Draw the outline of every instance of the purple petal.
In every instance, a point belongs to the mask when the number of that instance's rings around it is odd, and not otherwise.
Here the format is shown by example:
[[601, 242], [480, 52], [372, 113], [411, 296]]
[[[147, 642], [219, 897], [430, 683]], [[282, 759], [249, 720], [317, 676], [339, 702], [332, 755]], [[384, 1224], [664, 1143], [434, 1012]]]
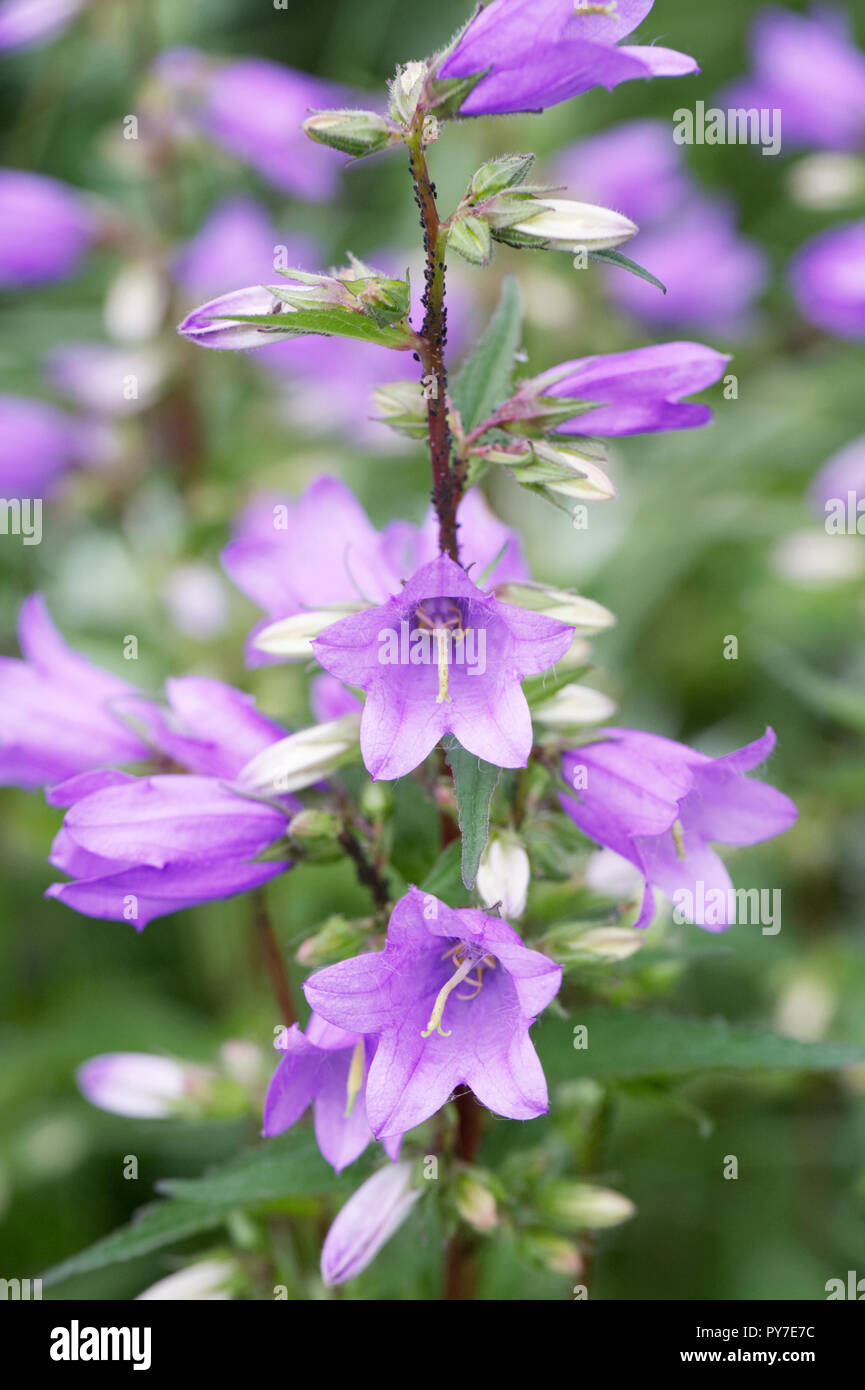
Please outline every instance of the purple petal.
[[156, 918], [189, 907], [224, 898], [259, 887], [290, 867], [288, 863], [276, 862], [246, 864], [219, 857], [189, 865], [160, 869], [136, 866], [108, 877], [51, 885], [44, 896], [56, 898], [75, 910], [89, 916], [113, 921], [130, 921], [139, 931]]
[[411, 1188], [412, 1172], [410, 1163], [390, 1165], [378, 1171], [357, 1190], [337, 1215], [327, 1235], [322, 1249], [321, 1268], [325, 1284], [331, 1286], [343, 1283], [357, 1275], [368, 1266], [382, 1247], [400, 1226], [421, 1194]]

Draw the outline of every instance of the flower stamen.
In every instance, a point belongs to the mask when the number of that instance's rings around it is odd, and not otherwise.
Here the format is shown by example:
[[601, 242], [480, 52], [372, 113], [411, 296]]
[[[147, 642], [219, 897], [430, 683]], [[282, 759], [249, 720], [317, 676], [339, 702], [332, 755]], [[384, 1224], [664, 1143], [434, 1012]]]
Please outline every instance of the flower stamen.
[[424, 1038], [428, 1037], [437, 1030], [442, 1037], [450, 1037], [452, 1030], [443, 1030], [441, 1024], [446, 1003], [450, 994], [468, 975], [477, 963], [476, 958], [471, 954], [467, 954], [463, 959], [454, 973], [438, 993], [435, 1003], [426, 1028], [420, 1035]]
[[359, 1038], [354, 1047], [347, 1082], [346, 1105], [344, 1116], [347, 1120], [351, 1116], [355, 1102], [363, 1084], [365, 1065], [365, 1051], [363, 1038]]
[[684, 834], [682, 824], [680, 820], [676, 820], [672, 827], [672, 832], [677, 856], [680, 860], [684, 860], [687, 856], [684, 844]]

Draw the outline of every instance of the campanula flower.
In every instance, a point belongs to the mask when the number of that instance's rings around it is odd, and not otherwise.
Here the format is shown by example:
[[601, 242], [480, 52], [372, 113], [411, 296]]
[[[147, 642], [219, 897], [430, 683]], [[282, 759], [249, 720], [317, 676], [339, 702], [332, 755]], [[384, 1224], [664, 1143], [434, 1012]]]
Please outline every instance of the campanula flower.
[[421, 763], [445, 734], [452, 733], [466, 750], [501, 767], [525, 767], [532, 744], [531, 716], [520, 681], [550, 668], [567, 653], [573, 639], [573, 629], [544, 615], [504, 603], [480, 589], [457, 563], [443, 555], [419, 568], [401, 591], [381, 605], [342, 619], [323, 630], [311, 646], [322, 667], [349, 685], [363, 687], [367, 695], [361, 722], [361, 753], [371, 777], [389, 780], [402, 776]]
[[478, 75], [480, 79], [460, 105], [459, 115], [470, 116], [544, 110], [599, 85], [609, 89], [634, 78], [683, 75], [700, 71], [693, 57], [660, 46], [620, 45], [620, 40], [630, 34], [651, 11], [653, 0], [617, 0], [617, 4], [574, 4], [572, 0], [497, 0], [478, 12], [446, 57], [437, 75], [446, 80]]
[[789, 265], [788, 274], [793, 294], [804, 317], [827, 333], [854, 340], [863, 339], [865, 333], [865, 220], [833, 227], [809, 240], [795, 255]]
[[3, 168], [0, 172], [0, 288], [17, 288], [64, 278], [75, 272], [94, 238], [94, 222], [78, 191], [46, 175]]
[[478, 1101], [499, 1115], [529, 1120], [547, 1111], [546, 1078], [528, 1033], [531, 1025], [559, 990], [562, 971], [551, 959], [526, 947], [512, 926], [477, 909], [454, 910], [415, 887], [397, 903], [390, 919], [385, 950], [339, 962], [313, 975], [303, 988], [314, 1012], [348, 1032], [376, 1035], [377, 1047], [366, 1081], [366, 1111], [373, 1134], [382, 1139], [403, 1133], [435, 1114], [461, 1084], [470, 1087]]
[[704, 390], [719, 379], [730, 357], [698, 343], [679, 341], [565, 362], [523, 385], [545, 395], [571, 397], [599, 403], [597, 407], [559, 426], [560, 433], [611, 437], [699, 427], [712, 420], [710, 407], [683, 401], [682, 397]]
[[[296, 1024], [282, 1034], [278, 1044], [282, 1057], [270, 1083], [264, 1105], [263, 1132], [265, 1136], [276, 1135], [291, 1127], [309, 1106], [313, 1104], [316, 1140], [325, 1159], [339, 1172], [359, 1157], [373, 1137], [366, 1113], [365, 1093], [367, 1072], [375, 1051], [374, 1039], [339, 1029], [313, 1014], [304, 1033]], [[384, 1142], [387, 1153], [394, 1160], [398, 1155], [401, 1135]]]
[[564, 779], [575, 793], [559, 797], [563, 808], [586, 836], [630, 862], [641, 873], [645, 886], [637, 927], [648, 927], [655, 913], [654, 888], [678, 902], [677, 894], [689, 894], [692, 904], [705, 904], [712, 910], [691, 919], [713, 931], [730, 924], [729, 901], [732, 884], [726, 868], [710, 842], [746, 847], [785, 832], [798, 816], [793, 801], [774, 788], [743, 775], [767, 759], [776, 742], [771, 728], [760, 739], [726, 756], [712, 758], [670, 739], [639, 731], [612, 727], [598, 730], [601, 742], [585, 745], [564, 755], [562, 767]]

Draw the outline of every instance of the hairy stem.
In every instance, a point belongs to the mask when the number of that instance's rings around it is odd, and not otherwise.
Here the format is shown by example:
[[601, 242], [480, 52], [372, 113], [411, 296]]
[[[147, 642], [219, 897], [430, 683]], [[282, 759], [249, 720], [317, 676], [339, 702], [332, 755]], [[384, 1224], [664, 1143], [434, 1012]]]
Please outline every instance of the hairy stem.
[[290, 1028], [297, 1020], [291, 987], [277, 939], [274, 931], [263, 890], [259, 889], [253, 895], [255, 931], [270, 983], [283, 1023]]
[[451, 463], [452, 443], [447, 411], [447, 378], [444, 357], [446, 338], [445, 279], [445, 252], [448, 232], [439, 220], [435, 186], [431, 181], [424, 151], [422, 125], [418, 122], [407, 137], [409, 161], [423, 233], [425, 260], [424, 320], [419, 337], [419, 354], [423, 368], [433, 486], [433, 500], [439, 523], [439, 548], [455, 561], [459, 560], [456, 514], [460, 491]]
[[368, 857], [353, 831], [346, 824], [337, 837], [339, 844], [354, 863], [358, 881], [370, 891], [378, 908], [384, 910], [390, 902], [390, 892], [387, 879], [380, 873], [375, 865]]

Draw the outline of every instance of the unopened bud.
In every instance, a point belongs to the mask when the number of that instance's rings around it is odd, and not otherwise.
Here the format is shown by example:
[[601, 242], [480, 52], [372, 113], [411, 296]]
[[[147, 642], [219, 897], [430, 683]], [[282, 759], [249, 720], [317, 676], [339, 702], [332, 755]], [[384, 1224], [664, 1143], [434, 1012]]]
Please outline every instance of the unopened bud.
[[527, 204], [525, 216], [511, 223], [510, 205], [507, 211], [509, 225], [493, 227], [493, 236], [516, 247], [562, 250], [574, 252], [615, 248], [633, 237], [639, 229], [631, 220], [612, 210], [566, 199], [532, 199]]
[[425, 438], [428, 429], [427, 408], [419, 384], [408, 381], [399, 381], [378, 386], [373, 393], [373, 403], [378, 412], [378, 419], [399, 433], [412, 438]]
[[612, 964], [627, 959], [638, 951], [644, 943], [646, 937], [640, 932], [630, 928], [614, 927], [592, 927], [580, 922], [560, 924], [546, 933], [538, 945], [542, 951], [561, 964], [568, 965]]
[[372, 111], [343, 109], [316, 112], [302, 123], [303, 130], [312, 140], [358, 158], [384, 149], [398, 141], [399, 135], [385, 118]]
[[476, 172], [471, 181], [470, 192], [474, 199], [481, 200], [503, 191], [507, 188], [522, 184], [530, 172], [535, 159], [534, 154], [516, 154], [503, 156], [482, 165]]
[[574, 592], [527, 581], [514, 581], [497, 587], [496, 594], [499, 600], [555, 619], [572, 627], [579, 633], [589, 634], [606, 629], [615, 624], [615, 616], [599, 603]]
[[459, 1173], [454, 1184], [453, 1194], [455, 1204], [460, 1215], [465, 1221], [479, 1231], [486, 1232], [495, 1228], [498, 1223], [498, 1213], [495, 1195], [475, 1172], [464, 1171]]
[[325, 628], [342, 619], [365, 610], [365, 604], [347, 604], [316, 610], [305, 610], [270, 624], [256, 635], [254, 642], [255, 648], [273, 656], [279, 656], [286, 660], [309, 660], [313, 655], [311, 643]]
[[596, 1230], [610, 1228], [623, 1223], [635, 1215], [636, 1207], [630, 1199], [614, 1190], [586, 1183], [557, 1180], [543, 1186], [538, 1193], [538, 1207], [542, 1214], [554, 1224], [568, 1230]]
[[456, 219], [452, 225], [448, 237], [448, 246], [472, 264], [479, 265], [487, 265], [492, 257], [492, 239], [489, 223], [481, 217], [465, 215]]
[[518, 1244], [519, 1253], [531, 1263], [553, 1273], [576, 1277], [581, 1274], [584, 1264], [580, 1251], [572, 1242], [558, 1235], [538, 1230], [531, 1230], [521, 1234]]
[[584, 451], [567, 445], [555, 445], [544, 439], [532, 442], [533, 459], [530, 463], [516, 465], [513, 473], [522, 484], [540, 485], [562, 495], [589, 501], [610, 500], [616, 496], [616, 490], [611, 480], [597, 462]]
[[228, 1300], [235, 1295], [230, 1290], [241, 1274], [241, 1268], [235, 1260], [228, 1258], [210, 1258], [198, 1261], [161, 1279], [137, 1296], [137, 1300], [188, 1301]]
[[603, 693], [578, 683], [573, 683], [560, 689], [549, 698], [533, 706], [533, 719], [560, 733], [570, 730], [578, 730], [585, 726], [606, 721], [615, 714], [616, 704]]
[[356, 754], [359, 740], [360, 714], [348, 714], [336, 720], [310, 727], [268, 746], [247, 763], [236, 779], [241, 788], [267, 795], [278, 795], [296, 791], [320, 781]]
[[296, 961], [306, 967], [319, 968], [358, 954], [367, 946], [372, 922], [351, 921], [339, 915], [334, 915], [326, 920], [318, 931], [302, 943], [296, 954]]
[[530, 876], [530, 866], [528, 856], [522, 844], [512, 835], [495, 832], [489, 839], [480, 862], [477, 875], [477, 888], [484, 905], [490, 908], [499, 903], [500, 916], [507, 921], [520, 917], [525, 910]]

